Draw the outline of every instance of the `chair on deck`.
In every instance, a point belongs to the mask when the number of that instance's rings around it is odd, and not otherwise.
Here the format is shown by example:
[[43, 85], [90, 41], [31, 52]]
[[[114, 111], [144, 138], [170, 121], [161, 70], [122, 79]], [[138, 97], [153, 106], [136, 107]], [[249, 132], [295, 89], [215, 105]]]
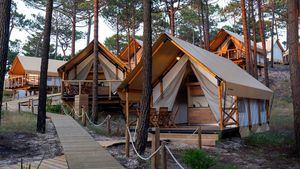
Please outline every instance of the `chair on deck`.
[[176, 127], [175, 121], [176, 119], [176, 117], [179, 111], [179, 105], [176, 105], [171, 114], [169, 120], [169, 125], [168, 123], [169, 127]]
[[168, 107], [160, 107], [159, 110], [159, 120], [158, 122], [159, 126], [168, 127], [168, 125], [170, 117], [170, 111], [168, 111]]

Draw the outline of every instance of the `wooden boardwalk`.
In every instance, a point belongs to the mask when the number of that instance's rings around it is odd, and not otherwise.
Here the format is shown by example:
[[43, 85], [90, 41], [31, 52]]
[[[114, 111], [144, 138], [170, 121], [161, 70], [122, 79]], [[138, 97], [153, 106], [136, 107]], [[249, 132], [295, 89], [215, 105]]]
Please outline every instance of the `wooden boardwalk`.
[[69, 116], [47, 113], [48, 116], [51, 117], [52, 121], [54, 124], [62, 146], [63, 148], [66, 160], [70, 169], [118, 169], [123, 168], [116, 159], [115, 159], [103, 148], [91, 137], [89, 133], [82, 128], [74, 119]]
[[[40, 169], [68, 169], [68, 166], [64, 155], [60, 156], [59, 156], [52, 159], [44, 159], [41, 164], [39, 168]], [[20, 169], [21, 167], [21, 163], [17, 163], [19, 164], [13, 165], [0, 167], [0, 169]], [[35, 169], [39, 165], [40, 161], [36, 161], [32, 162], [24, 162], [24, 166], [25, 165], [30, 163], [31, 167], [31, 168]]]

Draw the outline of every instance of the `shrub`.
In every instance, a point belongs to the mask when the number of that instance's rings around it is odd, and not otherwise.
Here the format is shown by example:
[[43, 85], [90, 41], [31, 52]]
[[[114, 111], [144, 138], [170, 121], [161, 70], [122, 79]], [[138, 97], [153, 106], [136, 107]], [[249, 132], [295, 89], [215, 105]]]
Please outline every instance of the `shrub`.
[[250, 136], [246, 137], [246, 143], [250, 145], [259, 146], [263, 145], [264, 146], [272, 146], [270, 147], [278, 146], [293, 145], [293, 139], [289, 134], [285, 133], [281, 133], [269, 131], [268, 132], [258, 133], [252, 133]]
[[185, 151], [183, 155], [183, 160], [187, 165], [193, 169], [206, 169], [211, 167], [215, 165], [216, 164], [216, 160], [213, 158], [207, 155], [203, 150], [199, 149], [189, 149]]
[[46, 107], [46, 112], [48, 112], [60, 114], [61, 110], [61, 105], [49, 105], [49, 103]]

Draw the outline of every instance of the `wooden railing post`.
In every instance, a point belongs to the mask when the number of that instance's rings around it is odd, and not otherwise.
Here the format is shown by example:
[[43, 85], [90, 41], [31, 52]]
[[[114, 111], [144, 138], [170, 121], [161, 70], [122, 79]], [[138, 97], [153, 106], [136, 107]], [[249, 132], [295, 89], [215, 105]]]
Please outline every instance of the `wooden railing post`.
[[198, 145], [201, 150], [202, 147], [202, 130], [200, 126], [198, 129]]
[[[152, 143], [151, 148], [152, 146], [152, 151], [150, 152], [154, 153], [159, 147], [160, 141], [160, 129], [155, 127], [154, 129], [153, 127], [154, 133], [152, 133], [151, 137]], [[156, 169], [158, 168], [159, 160], [159, 154], [155, 154], [151, 159], [151, 169]]]
[[82, 122], [83, 126], [86, 126], [87, 122], [86, 124], [86, 120], [87, 116], [86, 118], [86, 112], [87, 110], [85, 106], [83, 107], [82, 108], [82, 112], [81, 110], [82, 114]]
[[6, 101], [5, 105], [6, 107], [6, 111], [8, 111], [8, 103]]
[[129, 96], [128, 85], [126, 88], [126, 94], [125, 99], [126, 97], [125, 108], [126, 121], [125, 134], [125, 140], [126, 138], [125, 147], [125, 154], [128, 159], [129, 156], [129, 134], [131, 134], [127, 132], [129, 132], [127, 128], [129, 128], [129, 98], [128, 94]]
[[109, 82], [109, 100], [111, 100], [112, 86], [112, 82], [110, 80]]
[[31, 103], [31, 110], [34, 115], [34, 100], [32, 98]]
[[18, 111], [20, 114], [21, 110], [21, 104], [22, 103], [18, 102]]
[[165, 145], [166, 144], [163, 140], [162, 142], [161, 146], [162, 144], [161, 153], [161, 159], [162, 169], [167, 169], [167, 155]]
[[107, 131], [110, 136], [111, 133], [111, 117], [108, 117], [107, 124]]
[[80, 96], [82, 92], [81, 93], [82, 90], [81, 81], [77, 82], [79, 83], [79, 91], [78, 95]]

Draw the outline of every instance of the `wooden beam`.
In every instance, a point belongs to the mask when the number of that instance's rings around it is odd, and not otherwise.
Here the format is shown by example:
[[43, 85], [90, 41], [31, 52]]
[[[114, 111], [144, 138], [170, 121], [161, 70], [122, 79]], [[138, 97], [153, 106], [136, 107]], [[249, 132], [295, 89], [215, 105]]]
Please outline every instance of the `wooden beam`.
[[[153, 153], [159, 148], [160, 142], [160, 132], [159, 128], [154, 128], [154, 132], [151, 137], [152, 141], [151, 148], [152, 149], [151, 152]], [[151, 169], [155, 169], [159, 168], [159, 155], [158, 153], [154, 155], [151, 159]]]
[[125, 143], [125, 153], [126, 157], [129, 157], [129, 134], [127, 128], [129, 128], [129, 95], [128, 88], [129, 88], [127, 85], [126, 89], [125, 100], [125, 110], [126, 120], [125, 135], [126, 142]]
[[235, 101], [236, 115], [236, 120], [237, 122], [236, 127], [239, 127], [239, 117], [238, 104], [238, 98], [239, 97], [235, 96]]
[[247, 101], [247, 105], [248, 115], [248, 122], [249, 130], [253, 129], [252, 128], [252, 122], [251, 113], [251, 109], [250, 105], [251, 107], [250, 103], [250, 99], [248, 97]]
[[223, 82], [222, 81], [218, 81], [218, 90], [219, 106], [219, 112], [220, 114], [219, 119], [220, 117], [219, 122], [220, 130], [223, 130], [223, 116], [222, 101], [222, 93], [223, 91], [222, 86]]

